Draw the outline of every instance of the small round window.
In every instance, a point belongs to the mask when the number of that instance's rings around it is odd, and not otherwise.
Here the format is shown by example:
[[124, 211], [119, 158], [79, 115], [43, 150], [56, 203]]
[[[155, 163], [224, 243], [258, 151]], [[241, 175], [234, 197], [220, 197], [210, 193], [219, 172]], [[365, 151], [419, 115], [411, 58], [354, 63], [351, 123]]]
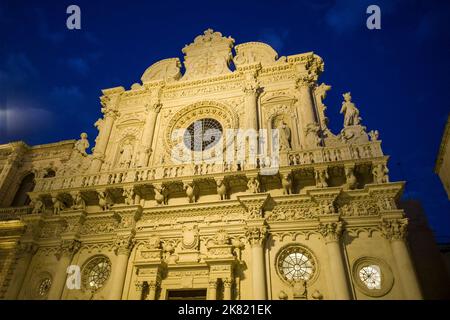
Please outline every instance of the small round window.
[[379, 266], [375, 265], [371, 265], [363, 267], [362, 267], [359, 272], [359, 276], [361, 280], [366, 286], [369, 290], [377, 289], [381, 289], [381, 271]]
[[103, 287], [107, 280], [108, 280], [111, 273], [111, 265], [110, 261], [107, 257], [103, 256], [99, 256], [90, 260], [86, 265], [83, 270], [83, 275], [82, 273], [83, 280], [83, 284], [86, 289], [92, 291], [96, 291]]
[[298, 280], [303, 280], [307, 281], [311, 280], [315, 272], [315, 263], [313, 258], [311, 254], [306, 250], [302, 247], [298, 246], [289, 246], [280, 252], [278, 257], [277, 262], [278, 271], [281, 277], [286, 281], [290, 282]]
[[38, 286], [37, 293], [39, 297], [46, 297], [51, 287], [52, 282], [50, 278], [44, 278], [39, 284]]
[[185, 146], [189, 149], [193, 151], [203, 151], [207, 150], [217, 144], [220, 140], [222, 136], [223, 130], [222, 126], [217, 120], [209, 118], [205, 118], [196, 121], [189, 125], [185, 133], [183, 138]]

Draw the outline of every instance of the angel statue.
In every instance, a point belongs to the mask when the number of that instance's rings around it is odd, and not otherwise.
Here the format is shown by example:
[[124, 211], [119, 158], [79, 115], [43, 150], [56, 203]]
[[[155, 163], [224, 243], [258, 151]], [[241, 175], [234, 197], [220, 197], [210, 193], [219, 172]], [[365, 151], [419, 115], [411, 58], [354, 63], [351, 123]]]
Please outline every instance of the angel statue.
[[352, 93], [348, 92], [343, 94], [344, 100], [343, 104], [342, 102], [342, 107], [340, 111], [341, 115], [343, 112], [344, 116], [344, 127], [355, 125], [359, 125], [361, 120], [360, 116], [359, 115], [359, 111], [351, 100], [352, 99], [351, 94]]

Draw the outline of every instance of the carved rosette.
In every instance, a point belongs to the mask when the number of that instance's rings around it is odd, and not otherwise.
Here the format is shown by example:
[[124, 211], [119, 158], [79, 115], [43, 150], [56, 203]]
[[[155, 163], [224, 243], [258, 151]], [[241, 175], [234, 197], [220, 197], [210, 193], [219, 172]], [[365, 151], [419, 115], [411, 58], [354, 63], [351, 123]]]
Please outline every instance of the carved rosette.
[[248, 242], [253, 246], [253, 245], [257, 245], [261, 246], [264, 242], [268, 233], [267, 231], [267, 227], [266, 226], [263, 226], [259, 227], [250, 227], [246, 229], [245, 235]]
[[60, 246], [57, 250], [56, 254], [55, 254], [58, 260], [62, 258], [63, 257], [70, 257], [74, 255], [80, 248], [81, 246], [81, 242], [77, 240], [62, 240]]
[[328, 242], [339, 241], [340, 237], [342, 234], [343, 230], [343, 226], [342, 222], [331, 222], [329, 223], [323, 223], [319, 224], [318, 231], [323, 237], [326, 242]]
[[381, 224], [381, 228], [383, 237], [389, 240], [405, 240], [407, 233], [408, 219], [406, 218], [401, 218], [403, 219], [387, 220], [383, 220]]

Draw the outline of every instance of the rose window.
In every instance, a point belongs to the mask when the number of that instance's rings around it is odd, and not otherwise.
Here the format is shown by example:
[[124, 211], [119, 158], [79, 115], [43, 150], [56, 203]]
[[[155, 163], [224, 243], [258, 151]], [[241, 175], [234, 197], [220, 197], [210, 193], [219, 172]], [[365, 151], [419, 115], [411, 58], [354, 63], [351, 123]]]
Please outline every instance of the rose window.
[[289, 247], [281, 252], [278, 258], [278, 270], [280, 274], [285, 280], [290, 281], [303, 280], [307, 281], [310, 280], [315, 271], [315, 267], [312, 256], [307, 251], [302, 248], [297, 246], [292, 246], [294, 247]]
[[83, 271], [83, 282], [86, 289], [93, 291], [97, 290], [104, 286], [109, 277], [111, 273], [111, 263], [107, 257], [102, 256], [100, 257], [96, 257], [87, 263]]
[[212, 147], [217, 144], [222, 136], [223, 130], [222, 126], [217, 120], [209, 118], [205, 118], [196, 121], [189, 125], [184, 135], [184, 143], [187, 148], [193, 151], [204, 151]]

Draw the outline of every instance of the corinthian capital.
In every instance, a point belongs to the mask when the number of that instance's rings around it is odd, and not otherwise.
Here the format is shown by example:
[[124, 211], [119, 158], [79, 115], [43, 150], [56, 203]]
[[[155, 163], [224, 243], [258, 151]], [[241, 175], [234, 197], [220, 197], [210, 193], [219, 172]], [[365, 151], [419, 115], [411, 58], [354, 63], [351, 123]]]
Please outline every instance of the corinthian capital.
[[128, 255], [131, 251], [133, 248], [135, 243], [134, 234], [130, 233], [131, 234], [123, 235], [118, 235], [115, 241], [114, 246], [115, 251], [116, 255], [123, 254]]
[[343, 229], [343, 227], [342, 222], [331, 222], [329, 223], [320, 223], [318, 228], [318, 232], [322, 235], [326, 242], [338, 241], [342, 233]]
[[246, 237], [248, 242], [252, 245], [262, 245], [267, 235], [267, 229], [264, 225], [260, 227], [253, 227], [247, 228], [247, 230], [245, 234]]
[[71, 256], [77, 252], [80, 248], [81, 247], [81, 243], [77, 240], [62, 240], [60, 246], [57, 251], [56, 256], [58, 260], [62, 257], [66, 256]]
[[403, 219], [387, 220], [383, 220], [381, 224], [382, 236], [389, 240], [403, 240], [406, 238], [407, 232], [408, 219], [406, 218], [401, 218]]
[[245, 95], [256, 95], [260, 93], [261, 92], [261, 88], [258, 82], [256, 81], [251, 81], [243, 84], [242, 89]]
[[313, 88], [316, 84], [315, 78], [313, 76], [309, 75], [305, 75], [300, 77], [296, 80], [296, 87], [297, 89], [304, 88]]
[[159, 113], [162, 107], [162, 103], [160, 101], [156, 101], [158, 102], [148, 103], [145, 106], [146, 111], [149, 112]]
[[104, 114], [105, 118], [110, 117], [114, 119], [118, 118], [120, 115], [119, 111], [110, 107], [105, 108], [104, 106], [101, 110], [102, 113]]

